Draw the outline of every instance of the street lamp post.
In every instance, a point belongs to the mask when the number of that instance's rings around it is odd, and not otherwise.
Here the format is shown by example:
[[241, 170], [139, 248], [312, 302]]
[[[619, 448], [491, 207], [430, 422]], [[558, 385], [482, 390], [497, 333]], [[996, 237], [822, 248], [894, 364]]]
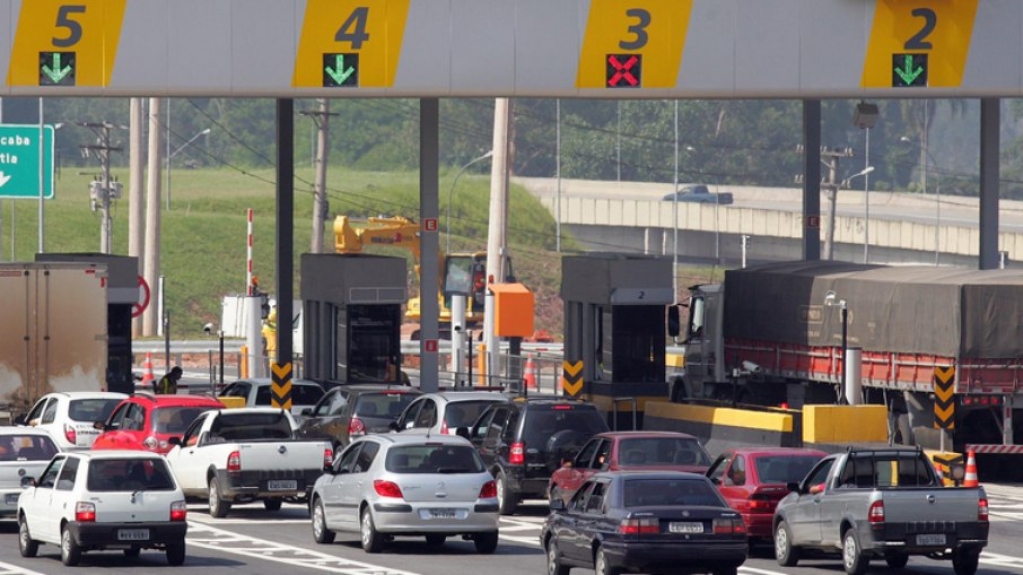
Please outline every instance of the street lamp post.
[[840, 403], [849, 403], [848, 399], [845, 395], [847, 390], [847, 368], [846, 364], [848, 355], [848, 342], [847, 338], [848, 330], [848, 308], [846, 299], [838, 299], [835, 291], [829, 290], [825, 293], [824, 306], [831, 307], [836, 305], [840, 307], [841, 321], [841, 335], [842, 361], [841, 382]]
[[[901, 136], [899, 141], [913, 145], [922, 149], [924, 153], [921, 160], [921, 182], [923, 195], [926, 196], [927, 192], [927, 184], [928, 162], [933, 163], [937, 166], [938, 164], [930, 152], [925, 140], [925, 144], [921, 146], [907, 136]], [[939, 265], [940, 261], [940, 239], [941, 217], [940, 190], [940, 179], [938, 184], [935, 188], [935, 218], [934, 233], [935, 255], [935, 266]]]
[[210, 128], [206, 128], [193, 136], [183, 144], [169, 154], [166, 160], [166, 164], [167, 176], [166, 175], [167, 190], [166, 199], [167, 209], [170, 209], [171, 193], [171, 160], [178, 154], [200, 137], [210, 134], [211, 130]]
[[451, 254], [450, 242], [451, 204], [453, 191], [459, 178], [468, 168], [477, 163], [493, 156], [493, 150], [489, 150], [484, 154], [470, 161], [462, 166], [453, 180], [448, 196], [446, 214], [446, 245], [445, 254]]

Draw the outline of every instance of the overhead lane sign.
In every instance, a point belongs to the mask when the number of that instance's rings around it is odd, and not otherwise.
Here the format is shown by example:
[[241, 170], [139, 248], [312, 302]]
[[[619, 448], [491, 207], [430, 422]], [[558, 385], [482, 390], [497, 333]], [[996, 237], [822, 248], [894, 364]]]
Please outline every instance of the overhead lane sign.
[[387, 88], [393, 86], [403, 42], [410, 0], [310, 0], [306, 3], [304, 18], [294, 66], [293, 86], [297, 88]]
[[[39, 179], [40, 173], [40, 154], [39, 139], [40, 131], [38, 125], [0, 125], [0, 198], [38, 198], [40, 193]], [[43, 125], [43, 194], [46, 199], [52, 199], [54, 195], [53, 181], [54, 167], [54, 129], [52, 125]]]
[[971, 43], [979, 0], [877, 0], [873, 22], [867, 46], [862, 77], [862, 88], [911, 88], [915, 87], [956, 88], [961, 86]]
[[117, 55], [119, 41], [127, 0], [33, 0], [21, 4], [6, 83], [11, 86], [87, 86], [103, 87], [109, 85]]
[[680, 65], [692, 10], [692, 0], [647, 0], [643, 2], [624, 2], [620, 0], [591, 0], [578, 66], [576, 88], [673, 88], [677, 84]]

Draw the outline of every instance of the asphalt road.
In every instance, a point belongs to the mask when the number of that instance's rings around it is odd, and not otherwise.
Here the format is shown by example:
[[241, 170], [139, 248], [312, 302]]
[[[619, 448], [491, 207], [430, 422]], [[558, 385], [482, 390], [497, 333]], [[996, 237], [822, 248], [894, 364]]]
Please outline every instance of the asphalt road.
[[[142, 569], [149, 573], [176, 569], [212, 575], [297, 575], [327, 572], [348, 575], [450, 575], [458, 573], [496, 575], [539, 575], [545, 572], [545, 560], [538, 541], [539, 528], [548, 510], [542, 501], [527, 501], [517, 515], [502, 520], [500, 545], [495, 555], [477, 555], [471, 542], [450, 539], [440, 550], [430, 549], [422, 539], [400, 539], [375, 556], [362, 552], [355, 535], [341, 535], [333, 545], [318, 545], [313, 541], [306, 511], [302, 506], [285, 504], [280, 512], [266, 512], [260, 504], [237, 506], [226, 519], [212, 519], [201, 504], [189, 505], [188, 555], [184, 567], [168, 567], [163, 554], [150, 551], [133, 560], [113, 552], [86, 554], [80, 566], [68, 569], [61, 564], [56, 546], [42, 545], [37, 559], [19, 557], [15, 523], [0, 523], [0, 575], [61, 574], [96, 574], [125, 573]], [[1023, 571], [1023, 551], [1018, 544], [1023, 533], [1023, 487], [990, 486], [992, 529], [991, 544], [981, 557], [980, 573], [987, 575], [1017, 575]], [[792, 569], [778, 566], [769, 549], [757, 548], [740, 570], [741, 575], [842, 575], [839, 558], [807, 560]], [[951, 563], [913, 557], [903, 573], [907, 575], [952, 575]], [[874, 562], [870, 573], [893, 572], [881, 562]], [[573, 573], [585, 575], [591, 571], [576, 569]]]

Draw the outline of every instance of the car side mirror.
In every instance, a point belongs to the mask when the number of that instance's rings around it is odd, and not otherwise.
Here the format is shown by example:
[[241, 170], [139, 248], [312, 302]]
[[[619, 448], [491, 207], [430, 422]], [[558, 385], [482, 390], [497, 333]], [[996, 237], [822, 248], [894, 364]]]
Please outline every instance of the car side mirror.
[[458, 427], [455, 434], [466, 439], [470, 439], [470, 432], [468, 427]]
[[719, 478], [709, 478], [711, 483], [715, 485], [721, 485], [721, 479]]
[[566, 509], [566, 505], [563, 499], [557, 497], [549, 501], [549, 507], [551, 511], [563, 511]]
[[105, 431], [106, 429], [106, 425], [104, 421], [97, 421], [93, 423], [93, 428], [98, 430], [101, 431]]
[[312, 408], [303, 408], [300, 413], [300, 415], [305, 416], [311, 416], [312, 414]]
[[26, 417], [27, 416], [23, 414], [18, 416], [13, 420], [13, 424], [20, 425], [25, 425], [27, 421]]
[[397, 421], [393, 421], [388, 424], [388, 428], [393, 431], [400, 431], [401, 429]]
[[182, 440], [182, 438], [177, 436], [170, 436], [167, 441], [169, 445], [179, 446], [183, 445]]
[[789, 482], [787, 483], [786, 484], [786, 489], [791, 492], [798, 492], [800, 491], [800, 487], [799, 483], [795, 482]]
[[29, 476], [25, 476], [21, 478], [20, 483], [21, 487], [25, 488], [30, 487], [36, 487], [36, 481], [34, 477]]

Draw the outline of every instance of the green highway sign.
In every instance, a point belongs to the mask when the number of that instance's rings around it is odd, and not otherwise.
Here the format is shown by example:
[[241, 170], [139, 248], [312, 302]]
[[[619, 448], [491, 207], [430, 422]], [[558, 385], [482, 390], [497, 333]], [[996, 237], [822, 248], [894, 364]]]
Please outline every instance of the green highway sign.
[[[40, 147], [39, 142], [40, 132], [39, 125], [22, 125], [0, 124], [0, 198], [38, 198], [40, 194]], [[54, 129], [52, 125], [43, 125], [43, 155], [42, 160], [43, 194], [46, 199], [52, 199], [54, 195]]]

